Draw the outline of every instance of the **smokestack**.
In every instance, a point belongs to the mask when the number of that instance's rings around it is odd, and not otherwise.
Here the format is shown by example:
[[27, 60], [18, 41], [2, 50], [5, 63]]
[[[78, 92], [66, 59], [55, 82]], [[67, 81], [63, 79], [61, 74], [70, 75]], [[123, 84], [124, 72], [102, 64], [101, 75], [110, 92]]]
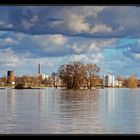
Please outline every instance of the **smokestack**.
[[40, 75], [40, 64], [38, 64], [38, 75]]

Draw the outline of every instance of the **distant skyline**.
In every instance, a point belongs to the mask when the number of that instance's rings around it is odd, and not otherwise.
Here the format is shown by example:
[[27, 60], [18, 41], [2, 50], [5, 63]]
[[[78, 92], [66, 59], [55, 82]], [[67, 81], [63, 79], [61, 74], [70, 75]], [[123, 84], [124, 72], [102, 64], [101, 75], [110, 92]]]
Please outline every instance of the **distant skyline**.
[[74, 60], [81, 60], [86, 63], [95, 63], [101, 67], [100, 75], [111, 73], [116, 76], [120, 75], [126, 77], [130, 75], [135, 74], [140, 78], [140, 7], [132, 6], [0, 6], [0, 73], [0, 77], [7, 74], [6, 73], [7, 70], [14, 70], [16, 75], [33, 74], [37, 74], [37, 69], [38, 63], [42, 64], [41, 65], [41, 72], [47, 74], [51, 74], [52, 72], [56, 72], [60, 65], [68, 63]]

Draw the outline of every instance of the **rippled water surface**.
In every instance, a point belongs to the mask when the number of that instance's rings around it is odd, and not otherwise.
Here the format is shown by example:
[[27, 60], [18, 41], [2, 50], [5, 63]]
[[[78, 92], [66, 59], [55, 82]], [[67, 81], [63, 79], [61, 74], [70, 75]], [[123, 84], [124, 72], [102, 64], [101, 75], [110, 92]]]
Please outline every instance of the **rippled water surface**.
[[92, 90], [65, 90], [49, 88], [44, 89], [36, 89], [34, 90], [30, 89], [26, 90], [6, 89], [0, 89], [0, 133], [3, 134], [66, 134], [111, 134], [109, 133], [118, 134], [122, 133], [125, 134], [135, 134], [140, 133], [140, 89], [111, 88]]

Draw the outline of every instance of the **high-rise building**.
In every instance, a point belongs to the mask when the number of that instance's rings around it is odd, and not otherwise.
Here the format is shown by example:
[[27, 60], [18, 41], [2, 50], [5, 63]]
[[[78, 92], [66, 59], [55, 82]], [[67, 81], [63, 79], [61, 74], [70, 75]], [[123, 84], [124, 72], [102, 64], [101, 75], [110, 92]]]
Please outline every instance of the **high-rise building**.
[[104, 75], [103, 80], [103, 85], [109, 87], [115, 86], [115, 79], [114, 75], [106, 74], [108, 75]]
[[7, 84], [12, 85], [14, 85], [15, 84], [14, 71], [8, 71], [7, 74]]
[[122, 86], [122, 82], [117, 80], [116, 80], [114, 75], [106, 74], [108, 75], [104, 75], [103, 78], [103, 85], [107, 87], [112, 87], [116, 86], [117, 87], [121, 87]]

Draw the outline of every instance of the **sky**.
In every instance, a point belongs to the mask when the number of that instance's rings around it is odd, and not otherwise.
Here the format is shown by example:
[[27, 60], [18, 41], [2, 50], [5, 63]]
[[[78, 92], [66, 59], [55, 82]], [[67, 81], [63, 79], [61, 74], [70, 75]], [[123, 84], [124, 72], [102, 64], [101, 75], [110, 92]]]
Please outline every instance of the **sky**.
[[135, 73], [140, 79], [140, 11], [140, 7], [136, 6], [0, 6], [0, 72], [0, 76], [6, 75], [7, 70], [14, 70], [16, 75], [19, 76], [27, 74], [31, 74], [32, 75], [37, 74], [37, 66], [39, 62], [41, 65], [41, 72], [49, 75], [53, 72], [57, 72], [60, 65], [66, 64], [73, 61], [82, 61], [85, 63], [95, 63], [101, 68], [100, 75], [107, 74], [113, 74], [116, 76], [123, 76], [127, 77]]

